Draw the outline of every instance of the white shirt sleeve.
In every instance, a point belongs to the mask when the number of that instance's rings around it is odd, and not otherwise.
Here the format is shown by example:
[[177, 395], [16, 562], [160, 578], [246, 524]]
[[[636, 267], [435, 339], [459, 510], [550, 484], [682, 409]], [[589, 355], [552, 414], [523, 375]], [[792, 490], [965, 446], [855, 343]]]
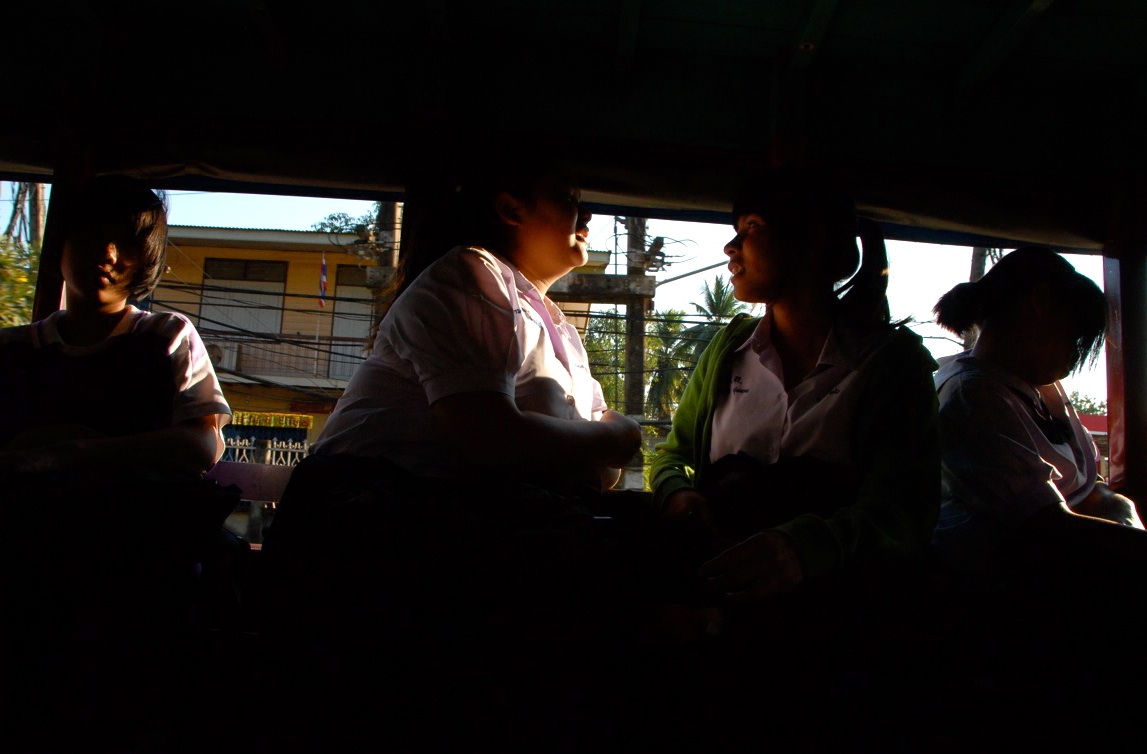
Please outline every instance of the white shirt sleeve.
[[593, 403], [591, 411], [591, 415], [592, 420], [596, 421], [600, 420], [605, 411], [609, 408], [607, 403], [604, 398], [603, 390], [599, 382], [593, 378]]
[[512, 273], [486, 251], [474, 249], [455, 249], [452, 262], [447, 258], [427, 269], [403, 295], [389, 315], [388, 334], [393, 351], [411, 365], [431, 404], [444, 397], [467, 392], [500, 392], [513, 398], [515, 376], [522, 361], [515, 332], [515, 309], [519, 307]]
[[217, 427], [221, 430], [230, 420], [232, 412], [225, 398], [205, 347], [197, 331], [187, 318], [178, 313], [154, 313], [142, 318], [137, 326], [138, 330], [162, 334], [168, 344], [168, 352], [171, 359], [175, 386], [173, 401], [172, 424], [177, 425], [190, 419], [213, 415], [217, 416]]

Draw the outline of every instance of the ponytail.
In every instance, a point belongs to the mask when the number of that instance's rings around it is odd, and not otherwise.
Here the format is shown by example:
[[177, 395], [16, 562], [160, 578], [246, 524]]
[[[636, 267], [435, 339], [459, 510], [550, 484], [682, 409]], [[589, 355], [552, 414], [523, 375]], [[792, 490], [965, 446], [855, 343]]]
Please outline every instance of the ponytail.
[[887, 296], [888, 276], [888, 257], [882, 230], [878, 224], [868, 218], [857, 218], [857, 233], [861, 239], [862, 252], [860, 266], [847, 282], [836, 290], [840, 300], [840, 311], [845, 320], [861, 328], [870, 326], [876, 328], [889, 326], [891, 318]]
[[933, 309], [938, 325], [958, 335], [962, 335], [971, 330], [983, 320], [983, 304], [982, 299], [983, 287], [974, 282], [965, 282], [957, 285], [951, 289], [940, 298]]

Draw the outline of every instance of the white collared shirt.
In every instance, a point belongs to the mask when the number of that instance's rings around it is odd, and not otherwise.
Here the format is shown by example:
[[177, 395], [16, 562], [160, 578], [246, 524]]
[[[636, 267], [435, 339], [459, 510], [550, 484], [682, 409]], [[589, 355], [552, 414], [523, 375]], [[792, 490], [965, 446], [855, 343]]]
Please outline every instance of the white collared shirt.
[[[1016, 524], [1032, 512], [1046, 506], [1060, 504], [1077, 505], [1092, 491], [1097, 479], [1097, 449], [1059, 383], [1035, 387], [1007, 371], [966, 353], [943, 359], [935, 378], [939, 392], [941, 442], [943, 466], [943, 503], [960, 503], [968, 508], [984, 510], [1009, 523]], [[1045, 427], [1048, 421], [1058, 422], [1063, 435], [1050, 438]], [[1048, 411], [1047, 421], [1041, 421], [1036, 411]]]
[[[126, 313], [107, 338], [94, 344], [79, 346], [66, 343], [59, 331], [59, 322], [65, 315], [64, 311], [56, 311], [46, 318], [28, 325], [0, 330], [0, 345], [24, 342], [36, 349], [57, 349], [63, 356], [79, 360], [107, 350], [121, 337], [149, 336], [157, 338], [164, 344], [172, 372], [172, 399], [171, 422], [173, 426], [189, 420], [214, 415], [216, 424], [215, 432], [218, 454], [222, 454], [224, 446], [222, 429], [231, 419], [232, 411], [226, 400], [204, 344], [195, 328], [186, 316], [172, 312], [150, 312], [128, 305]], [[131, 384], [130, 370], [133, 365], [123, 365], [128, 372], [124, 377], [125, 387]], [[132, 403], [129, 391], [122, 399], [127, 404]], [[84, 417], [77, 416], [76, 423], [84, 424]]]
[[831, 463], [851, 466], [850, 418], [858, 398], [857, 384], [864, 358], [887, 333], [880, 333], [858, 340], [852, 339], [839, 327], [834, 327], [827, 338], [815, 369], [790, 391], [785, 391], [783, 364], [771, 340], [772, 316], [767, 312], [750, 337], [734, 353], [729, 391], [719, 398], [713, 420], [710, 460], [715, 462], [726, 455], [743, 453], [769, 464], [784, 458], [812, 457]]
[[418, 475], [445, 476], [458, 471], [451, 449], [432, 418], [430, 405], [447, 396], [470, 392], [498, 392], [513, 397], [519, 408], [568, 419], [597, 420], [606, 407], [599, 383], [590, 374], [588, 358], [576, 328], [566, 320], [560, 309], [509, 263], [484, 249], [457, 247], [426, 269], [394, 304], [380, 325], [370, 357], [356, 370], [315, 446], [315, 453], [387, 458]]

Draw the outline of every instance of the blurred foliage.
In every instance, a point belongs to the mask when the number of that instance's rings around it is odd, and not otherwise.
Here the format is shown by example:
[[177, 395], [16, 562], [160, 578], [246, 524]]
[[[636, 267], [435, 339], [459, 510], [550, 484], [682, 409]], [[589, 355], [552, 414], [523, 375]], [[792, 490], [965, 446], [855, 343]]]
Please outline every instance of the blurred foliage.
[[355, 217], [343, 212], [330, 214], [323, 220], [312, 224], [312, 230], [331, 233], [356, 233], [356, 226], [365, 226], [369, 228], [377, 224], [380, 208], [379, 203], [376, 202], [371, 212]]
[[1081, 395], [1078, 391], [1074, 391], [1070, 394], [1069, 399], [1072, 405], [1079, 414], [1106, 416], [1107, 412], [1107, 401], [1095, 399], [1089, 396]]
[[31, 320], [38, 267], [39, 249], [18, 243], [0, 236], [0, 326], [6, 327], [30, 323]]

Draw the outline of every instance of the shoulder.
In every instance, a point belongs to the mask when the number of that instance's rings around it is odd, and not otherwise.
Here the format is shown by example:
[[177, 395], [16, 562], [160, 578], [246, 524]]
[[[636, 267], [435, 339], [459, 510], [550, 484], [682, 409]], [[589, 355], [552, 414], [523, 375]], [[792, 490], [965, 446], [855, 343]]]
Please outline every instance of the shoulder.
[[714, 336], [713, 343], [714, 348], [736, 347], [750, 337], [763, 318], [750, 316], [742, 313], [736, 315], [727, 325]]
[[935, 384], [942, 401], [950, 397], [986, 396], [993, 395], [1006, 396], [1010, 391], [1008, 385], [991, 369], [978, 359], [970, 356], [970, 351], [941, 359], [941, 365], [935, 376]]
[[54, 312], [45, 318], [29, 324], [4, 328], [0, 328], [0, 346], [24, 346], [38, 349], [51, 344], [59, 342], [57, 323], [59, 319], [63, 314], [62, 310]]
[[426, 281], [439, 283], [487, 277], [504, 278], [513, 278], [514, 270], [509, 264], [488, 250], [477, 247], [458, 246], [453, 248], [430, 266], [427, 270]]
[[452, 249], [432, 264], [412, 283], [405, 295], [408, 306], [413, 300], [477, 294], [485, 298], [502, 301], [508, 300], [516, 288], [514, 268], [507, 262], [488, 250], [477, 247], [458, 246]]
[[697, 365], [697, 372], [708, 372], [721, 366], [732, 352], [750, 337], [762, 318], [754, 317], [741, 313], [736, 316], [713, 336], [701, 353]]
[[906, 379], [926, 376], [930, 384], [932, 375], [938, 367], [937, 363], [925, 346], [921, 337], [906, 327], [901, 326], [875, 332], [859, 338], [859, 352], [856, 357], [857, 369], [865, 373], [873, 373], [883, 375], [898, 375]]
[[894, 356], [912, 361], [932, 372], [938, 368], [938, 364], [924, 344], [921, 336], [902, 325], [893, 328], [884, 335], [877, 347], [879, 351], [887, 355]]
[[139, 311], [130, 333], [137, 336], [149, 337], [162, 344], [178, 369], [185, 364], [194, 365], [211, 362], [205, 345], [195, 327], [185, 315], [173, 312], [159, 312]]
[[3, 328], [0, 328], [0, 347], [19, 345], [31, 345], [33, 342], [33, 329], [36, 325], [22, 325]]
[[937, 375], [939, 409], [943, 418], [954, 419], [960, 417], [990, 419], [987, 423], [997, 427], [1004, 422], [1014, 420], [1007, 418], [1025, 414], [1026, 410], [1021, 401], [1007, 384], [996, 377], [990, 370], [984, 369], [973, 363], [964, 365], [941, 378]]
[[132, 332], [160, 335], [172, 343], [188, 339], [198, 340], [198, 334], [189, 318], [180, 313], [172, 312], [153, 312], [140, 310], [136, 315], [136, 319], [132, 327]]

